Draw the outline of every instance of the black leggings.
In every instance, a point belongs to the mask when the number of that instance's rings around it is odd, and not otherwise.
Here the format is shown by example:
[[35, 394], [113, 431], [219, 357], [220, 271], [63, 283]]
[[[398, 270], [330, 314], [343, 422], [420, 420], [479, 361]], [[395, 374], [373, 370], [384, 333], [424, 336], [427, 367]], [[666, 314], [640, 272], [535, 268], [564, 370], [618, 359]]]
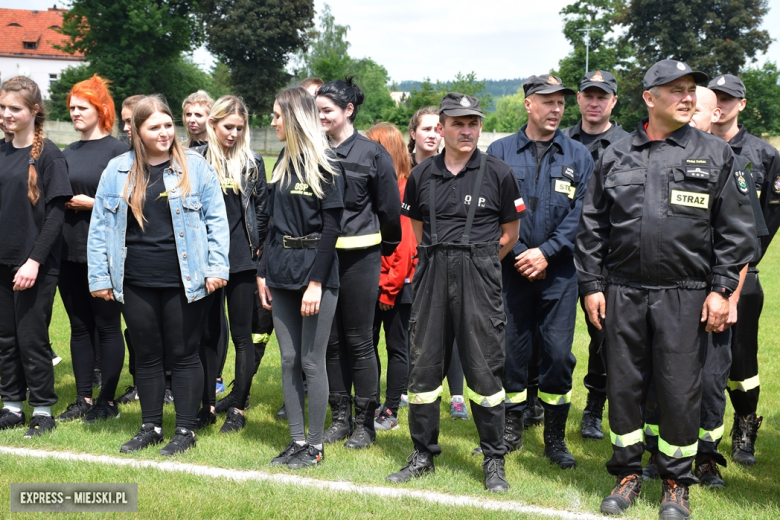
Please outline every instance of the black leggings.
[[122, 310], [135, 350], [135, 377], [142, 410], [142, 422], [161, 426], [165, 385], [163, 357], [168, 360], [172, 373], [172, 389], [176, 411], [176, 426], [191, 429], [195, 427], [199, 401], [203, 388], [203, 371], [198, 353], [198, 349], [205, 315], [213, 299], [212, 294], [189, 304], [183, 288], [148, 288], [125, 284]]
[[249, 394], [255, 367], [255, 354], [252, 337], [254, 295], [257, 289], [255, 271], [244, 271], [231, 274], [226, 287], [218, 292], [208, 312], [207, 322], [208, 326], [204, 328], [200, 350], [200, 357], [204, 367], [205, 380], [202, 401], [204, 407], [215, 405], [215, 388], [216, 368], [221, 330], [221, 323], [224, 318], [224, 298], [227, 298], [230, 331], [236, 351], [235, 370], [234, 403], [242, 407]]
[[379, 246], [358, 250], [338, 250], [340, 284], [338, 303], [327, 348], [327, 369], [330, 393], [349, 394], [354, 383], [356, 397], [377, 399], [378, 369], [373, 340], [374, 313], [376, 305], [381, 264], [381, 258]]
[[92, 387], [93, 373], [96, 363], [96, 350], [93, 346], [97, 344], [100, 355], [99, 365], [102, 376], [102, 383], [99, 397], [113, 402], [124, 360], [124, 344], [121, 329], [121, 312], [118, 302], [92, 297], [89, 291], [87, 264], [63, 261], [60, 268], [59, 287], [61, 297], [70, 321], [71, 330], [70, 347], [74, 374], [76, 382], [77, 395], [86, 398], [92, 398]]
[[411, 314], [411, 304], [397, 304], [388, 310], [382, 311], [377, 303], [374, 320], [373, 337], [378, 368], [381, 377], [381, 364], [378, 347], [381, 327], [384, 327], [385, 339], [388, 360], [386, 397], [385, 406], [397, 415], [401, 395], [407, 391], [409, 369], [409, 356], [408, 335], [409, 321]]

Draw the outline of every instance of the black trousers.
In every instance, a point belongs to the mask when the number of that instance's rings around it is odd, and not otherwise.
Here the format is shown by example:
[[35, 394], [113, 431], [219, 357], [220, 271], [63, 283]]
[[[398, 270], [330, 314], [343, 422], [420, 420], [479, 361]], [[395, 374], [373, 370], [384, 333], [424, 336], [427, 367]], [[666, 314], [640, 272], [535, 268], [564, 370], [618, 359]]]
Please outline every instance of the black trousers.
[[584, 299], [580, 298], [580, 303], [584, 314], [590, 340], [588, 351], [589, 351], [587, 372], [583, 380], [585, 388], [590, 392], [600, 395], [606, 395], [606, 370], [604, 364], [602, 353], [605, 340], [605, 336], [604, 331], [596, 328], [588, 319], [584, 304]]
[[726, 397], [725, 392], [732, 361], [731, 342], [732, 330], [730, 329], [722, 333], [716, 334], [709, 334], [706, 360], [702, 372], [702, 396], [700, 417], [699, 454], [715, 458], [725, 466], [725, 460], [717, 453], [717, 447], [724, 433], [724, 420], [726, 405]]
[[[97, 362], [103, 378], [99, 397], [113, 402], [124, 361], [125, 348], [121, 327], [121, 312], [119, 304], [115, 300], [107, 301], [101, 298], [95, 298], [90, 295], [87, 268], [87, 264], [63, 261], [61, 265], [58, 285], [63, 303], [69, 318], [71, 329], [70, 348], [74, 375], [76, 382], [77, 395], [81, 397], [92, 398], [93, 372]], [[99, 362], [96, 361], [95, 345], [100, 355]]]
[[150, 423], [161, 426], [162, 422], [165, 381], [163, 357], [168, 360], [172, 374], [172, 389], [176, 413], [176, 426], [191, 429], [195, 426], [199, 402], [202, 395], [204, 380], [203, 371], [198, 352], [205, 315], [213, 299], [213, 294], [188, 304], [183, 288], [148, 288], [125, 284], [122, 312], [135, 348], [136, 362], [136, 381], [141, 407], [143, 423]]
[[473, 404], [471, 408], [484, 457], [503, 457], [507, 451], [503, 441], [505, 392], [501, 386], [505, 359], [505, 335], [506, 316], [501, 295], [501, 272], [498, 242], [467, 245], [445, 244], [418, 247], [418, 264], [413, 282], [414, 300], [410, 322], [410, 341], [411, 371], [409, 383], [409, 424], [411, 436], [416, 450], [437, 455], [442, 451], [438, 443], [440, 401], [442, 382], [450, 364], [453, 343], [456, 339], [467, 385], [468, 395]]
[[330, 393], [349, 394], [354, 384], [355, 396], [377, 400], [378, 369], [373, 339], [374, 312], [376, 307], [376, 298], [381, 266], [381, 257], [379, 245], [365, 249], [357, 250], [338, 250], [340, 284], [338, 303], [327, 348], [326, 361]]
[[260, 364], [264, 355], [267, 343], [270, 341], [270, 337], [274, 330], [273, 321], [273, 312], [263, 308], [255, 280], [252, 328], [254, 348], [255, 353], [253, 374], [257, 373]]
[[52, 366], [48, 328], [51, 318], [58, 277], [56, 274], [49, 274], [44, 268], [40, 269], [35, 283], [31, 288], [20, 291], [13, 291], [13, 279], [19, 268], [15, 266], [0, 265], [0, 398], [4, 401], [24, 401], [29, 387], [29, 406], [53, 406], [58, 400], [54, 387], [54, 370]]
[[407, 388], [409, 372], [409, 355], [408, 330], [412, 304], [397, 303], [391, 308], [385, 311], [381, 310], [377, 302], [374, 319], [373, 334], [373, 339], [376, 355], [378, 371], [381, 375], [381, 364], [378, 348], [381, 328], [384, 327], [385, 339], [388, 360], [386, 384], [386, 395], [385, 406], [396, 414], [399, 406], [401, 394], [405, 393]]
[[749, 269], [745, 279], [738, 304], [738, 322], [732, 328], [732, 342], [731, 347], [732, 361], [728, 384], [728, 391], [732, 404], [737, 415], [744, 416], [756, 413], [760, 391], [758, 372], [758, 339], [759, 319], [762, 311], [764, 300], [764, 294], [759, 279], [757, 270]]
[[655, 290], [609, 285], [606, 290], [605, 349], [605, 362], [607, 370], [607, 395], [610, 402], [609, 417], [614, 454], [605, 466], [612, 475], [622, 476], [641, 473], [645, 417], [644, 403], [653, 402], [648, 396], [652, 381], [655, 387], [658, 415], [658, 467], [661, 478], [670, 478], [685, 483], [697, 483], [692, 473], [692, 462], [698, 448], [702, 377], [702, 368], [705, 360], [708, 334], [700, 320], [702, 306], [707, 295], [705, 290], [663, 289]]

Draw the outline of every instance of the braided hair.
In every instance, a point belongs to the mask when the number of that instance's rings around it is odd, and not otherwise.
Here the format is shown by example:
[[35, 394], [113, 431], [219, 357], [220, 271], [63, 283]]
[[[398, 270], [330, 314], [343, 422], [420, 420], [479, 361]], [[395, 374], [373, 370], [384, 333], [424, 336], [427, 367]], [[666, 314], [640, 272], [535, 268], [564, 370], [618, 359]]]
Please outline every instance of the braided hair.
[[28, 198], [33, 205], [37, 204], [40, 197], [40, 192], [38, 180], [38, 175], [35, 165], [43, 149], [44, 143], [43, 138], [45, 117], [43, 96], [39, 87], [33, 80], [24, 76], [18, 76], [5, 81], [0, 88], [0, 93], [14, 93], [19, 99], [34, 115], [34, 137], [29, 159], [28, 182]]

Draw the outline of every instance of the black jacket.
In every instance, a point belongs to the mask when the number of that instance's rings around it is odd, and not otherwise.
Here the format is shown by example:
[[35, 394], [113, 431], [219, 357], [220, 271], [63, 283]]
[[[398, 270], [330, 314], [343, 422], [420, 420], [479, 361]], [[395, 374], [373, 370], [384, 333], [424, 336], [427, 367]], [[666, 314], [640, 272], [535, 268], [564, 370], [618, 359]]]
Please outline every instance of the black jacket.
[[[270, 217], [266, 210], [268, 198], [267, 184], [263, 159], [259, 154], [253, 153], [256, 165], [247, 172], [246, 165], [242, 171], [240, 191], [242, 206], [244, 210], [244, 218], [247, 235], [252, 254], [252, 258], [255, 259], [261, 256], [266, 237]], [[194, 150], [205, 157], [209, 144], [194, 148]]]
[[[586, 146], [592, 157], [595, 165], [600, 158], [604, 150], [612, 144], [629, 135], [619, 124], [614, 121], [610, 121], [611, 125], [610, 129], [603, 135]], [[566, 128], [561, 131], [564, 135], [578, 142], [582, 143], [582, 119], [576, 125]]]
[[345, 206], [341, 223], [341, 233], [336, 249], [361, 249], [381, 243], [381, 255], [390, 256], [401, 241], [400, 208], [401, 204], [394, 164], [388, 152], [379, 144], [361, 135], [355, 130], [354, 134], [334, 149], [344, 169], [346, 185]]
[[740, 130], [728, 143], [735, 154], [750, 161], [750, 169], [760, 201], [764, 218], [768, 231], [768, 235], [761, 237], [761, 254], [751, 262], [752, 266], [756, 265], [767, 250], [772, 239], [780, 226], [780, 154], [777, 149], [761, 139], [749, 133], [743, 125], [739, 125]]
[[[663, 141], [651, 141], [644, 128], [646, 120], [642, 120], [636, 131], [608, 148], [597, 165], [585, 195], [581, 220], [577, 235], [575, 259], [581, 295], [585, 295], [603, 290], [605, 282], [648, 288], [706, 288], [736, 290], [740, 271], [753, 256], [756, 236], [755, 223], [748, 195], [749, 186], [744, 174], [734, 168], [735, 157], [723, 140], [685, 125]], [[607, 267], [607, 280], [602, 273], [602, 267]]]

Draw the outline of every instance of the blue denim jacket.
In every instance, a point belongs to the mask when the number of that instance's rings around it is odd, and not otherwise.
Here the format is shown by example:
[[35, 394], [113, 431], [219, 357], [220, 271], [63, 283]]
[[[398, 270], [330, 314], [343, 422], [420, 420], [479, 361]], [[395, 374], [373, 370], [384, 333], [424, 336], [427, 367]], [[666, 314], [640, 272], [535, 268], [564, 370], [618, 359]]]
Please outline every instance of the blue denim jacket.
[[[163, 179], [169, 194], [168, 199], [171, 212], [182, 279], [186, 296], [190, 303], [208, 295], [205, 283], [205, 277], [229, 279], [229, 232], [224, 201], [216, 174], [208, 163], [197, 152], [185, 151], [191, 187], [190, 192], [183, 202], [178, 189], [173, 189], [179, 180], [171, 168], [165, 170]], [[116, 301], [123, 303], [124, 264], [126, 255], [125, 238], [127, 223], [128, 205], [123, 196], [128, 173], [133, 162], [134, 152], [130, 151], [111, 160], [102, 175], [95, 198], [88, 238], [88, 270], [89, 288], [90, 292], [112, 288]]]

